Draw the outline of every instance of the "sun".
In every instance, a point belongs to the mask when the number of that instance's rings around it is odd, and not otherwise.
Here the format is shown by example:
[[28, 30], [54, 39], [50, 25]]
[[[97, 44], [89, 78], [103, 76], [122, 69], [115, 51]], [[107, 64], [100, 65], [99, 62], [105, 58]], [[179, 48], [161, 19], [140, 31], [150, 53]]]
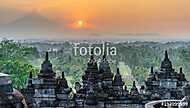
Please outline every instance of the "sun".
[[76, 19], [74, 23], [72, 23], [71, 27], [75, 29], [79, 29], [80, 30], [85, 29], [89, 27], [86, 21], [87, 20], [83, 20], [79, 19], [77, 21]]
[[81, 27], [83, 25], [83, 21], [82, 20], [78, 20], [78, 25]]

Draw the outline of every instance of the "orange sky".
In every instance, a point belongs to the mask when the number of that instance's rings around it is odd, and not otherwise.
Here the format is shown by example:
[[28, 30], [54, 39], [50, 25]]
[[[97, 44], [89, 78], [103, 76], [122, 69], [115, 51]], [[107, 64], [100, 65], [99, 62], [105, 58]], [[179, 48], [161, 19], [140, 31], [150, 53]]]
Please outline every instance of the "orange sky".
[[85, 23], [87, 28], [91, 28], [103, 32], [126, 33], [155, 33], [171, 35], [190, 35], [190, 1], [188, 0], [1, 0], [0, 8], [6, 9], [7, 8], [12, 8], [16, 10], [25, 12], [36, 11], [52, 19], [56, 20], [61, 23], [63, 23], [63, 26], [67, 26], [79, 20], [81, 20]]

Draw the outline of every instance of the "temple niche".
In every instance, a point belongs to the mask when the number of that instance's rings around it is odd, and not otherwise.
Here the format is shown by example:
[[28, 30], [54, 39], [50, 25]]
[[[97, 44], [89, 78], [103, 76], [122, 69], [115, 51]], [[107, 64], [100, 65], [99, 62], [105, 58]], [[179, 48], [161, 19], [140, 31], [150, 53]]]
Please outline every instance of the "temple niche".
[[27, 106], [23, 96], [18, 90], [14, 89], [12, 83], [11, 78], [12, 77], [8, 75], [3, 73], [0, 73], [0, 108], [23, 108]]
[[69, 94], [71, 91], [71, 89], [68, 85], [64, 75], [64, 72], [62, 72], [62, 77], [56, 78], [56, 73], [53, 71], [52, 66], [52, 65], [49, 59], [48, 52], [46, 52], [45, 59], [41, 66], [41, 68], [40, 73], [39, 73], [37, 78], [33, 79], [32, 77], [32, 73], [30, 73], [28, 80], [27, 88], [23, 89], [26, 99], [29, 108], [68, 108], [70, 99], [69, 98]]
[[184, 97], [180, 103], [179, 106], [179, 108], [190, 108], [190, 84], [186, 84], [183, 88], [183, 91]]
[[[97, 63], [93, 55], [92, 54], [87, 64], [87, 68], [84, 73], [82, 77], [83, 81], [82, 82], [82, 86], [78, 81], [75, 85], [76, 91], [75, 97], [76, 107], [79, 108], [124, 108], [128, 107], [135, 108], [143, 108], [143, 105], [142, 100], [139, 99], [140, 95], [135, 83], [134, 81], [133, 86], [131, 90], [131, 94], [129, 94], [127, 87], [123, 81], [120, 72], [119, 68], [118, 67], [116, 73], [115, 71], [115, 76], [111, 71], [111, 69], [107, 60], [106, 55], [103, 55], [103, 56], [98, 68]], [[138, 99], [138, 103], [137, 101], [136, 99]]]
[[181, 99], [183, 97], [181, 89], [187, 82], [187, 81], [184, 74], [182, 70], [182, 68], [180, 68], [180, 72], [177, 72], [173, 69], [172, 64], [168, 56], [168, 54], [166, 50], [165, 53], [164, 59], [161, 63], [160, 70], [158, 71], [154, 71], [153, 67], [151, 67], [151, 70], [149, 75], [146, 81], [145, 80], [146, 92], [148, 94], [150, 99]]
[[[185, 102], [188, 98], [189, 86], [185, 84], [189, 81], [186, 80], [185, 75], [181, 67], [177, 73], [173, 68], [172, 63], [169, 58], [167, 51], [165, 51], [164, 59], [161, 63], [160, 69], [157, 71], [152, 67], [151, 67], [149, 75], [145, 82], [145, 85], [141, 85], [139, 88], [134, 80], [131, 88], [128, 88], [122, 78], [118, 67], [116, 71], [112, 71], [106, 56], [104, 54], [98, 66], [96, 59], [93, 54], [90, 57], [88, 63], [87, 61], [87, 66], [82, 76], [82, 82], [76, 82], [75, 85], [74, 90], [71, 89], [67, 83], [64, 72], [63, 71], [61, 77], [56, 77], [56, 73], [53, 71], [52, 66], [47, 53], [44, 61], [42, 64], [40, 72], [37, 78], [32, 78], [32, 73], [29, 75], [27, 87], [24, 92], [26, 99], [27, 105], [28, 103], [29, 108], [145, 108], [145, 104], [150, 102], [154, 100], [175, 99], [181, 100], [183, 97]], [[185, 92], [183, 95], [182, 91], [182, 87], [186, 85], [183, 89]]]

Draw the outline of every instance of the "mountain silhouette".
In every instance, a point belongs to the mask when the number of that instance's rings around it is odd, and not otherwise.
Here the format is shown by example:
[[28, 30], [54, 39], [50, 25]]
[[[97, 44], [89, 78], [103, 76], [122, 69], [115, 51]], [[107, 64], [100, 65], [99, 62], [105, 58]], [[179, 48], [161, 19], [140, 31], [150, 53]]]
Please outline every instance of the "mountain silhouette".
[[31, 12], [33, 13], [30, 13], [13, 21], [6, 24], [0, 26], [0, 31], [3, 32], [21, 33], [35, 33], [52, 32], [56, 32], [60, 27], [60, 25], [56, 22], [47, 18], [47, 17], [41, 15], [41, 14], [35, 12]]
[[9, 36], [13, 37], [30, 38], [34, 38], [38, 37], [47, 38], [67, 38], [65, 37], [72, 38], [81, 38], [81, 36], [87, 38], [88, 38], [90, 37], [88, 36], [93, 34], [94, 37], [96, 37], [94, 33], [95, 31], [92, 29], [76, 29], [63, 26], [66, 25], [68, 22], [64, 20], [63, 21], [62, 23], [59, 23], [55, 20], [50, 19], [36, 12], [32, 12], [30, 13], [18, 18], [17, 19], [5, 24], [1, 25], [0, 26], [0, 36]]

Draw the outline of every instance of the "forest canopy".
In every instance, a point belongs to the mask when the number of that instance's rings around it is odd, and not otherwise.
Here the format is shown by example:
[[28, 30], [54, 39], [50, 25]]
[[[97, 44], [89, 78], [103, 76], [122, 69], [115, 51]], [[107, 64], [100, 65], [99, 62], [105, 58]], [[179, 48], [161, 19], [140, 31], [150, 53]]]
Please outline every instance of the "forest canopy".
[[[47, 50], [50, 54], [50, 59], [53, 65], [53, 69], [57, 74], [57, 76], [61, 75], [61, 72], [64, 71], [70, 86], [73, 87], [75, 82], [77, 81], [81, 82], [81, 77], [85, 70], [87, 61], [89, 57], [87, 56], [77, 56], [73, 55], [73, 49], [72, 51], [73, 44], [70, 42], [55, 43], [51, 42], [42, 43], [44, 42], [32, 42], [34, 43], [24, 42], [24, 43], [11, 40], [4, 39], [4, 40], [0, 42], [0, 68], [1, 72], [6, 73], [10, 75], [13, 83], [13, 86], [18, 89], [21, 89], [26, 86], [26, 82], [29, 75], [29, 71], [33, 73], [33, 77], [35, 78], [40, 69], [41, 64], [44, 59], [44, 55]], [[108, 56], [108, 60], [110, 63], [111, 68], [113, 73], [117, 72], [116, 71], [116, 67], [119, 66], [121, 73], [126, 84], [130, 86], [131, 82], [127, 77], [131, 77], [139, 83], [137, 84], [142, 84], [146, 78], [150, 70], [150, 67], [153, 66], [155, 70], [159, 70], [161, 61], [164, 55], [164, 50], [168, 50], [169, 56], [173, 64], [174, 69], [178, 72], [180, 67], [183, 67], [183, 70], [188, 80], [190, 79], [190, 72], [189, 74], [190, 66], [190, 42], [169, 42], [165, 43], [153, 42], [126, 42], [124, 43], [110, 43], [117, 48], [118, 55], [114, 56]], [[101, 56], [99, 57], [95, 57], [98, 63], [101, 59]], [[88, 46], [87, 43], [81, 43], [80, 46]]]

